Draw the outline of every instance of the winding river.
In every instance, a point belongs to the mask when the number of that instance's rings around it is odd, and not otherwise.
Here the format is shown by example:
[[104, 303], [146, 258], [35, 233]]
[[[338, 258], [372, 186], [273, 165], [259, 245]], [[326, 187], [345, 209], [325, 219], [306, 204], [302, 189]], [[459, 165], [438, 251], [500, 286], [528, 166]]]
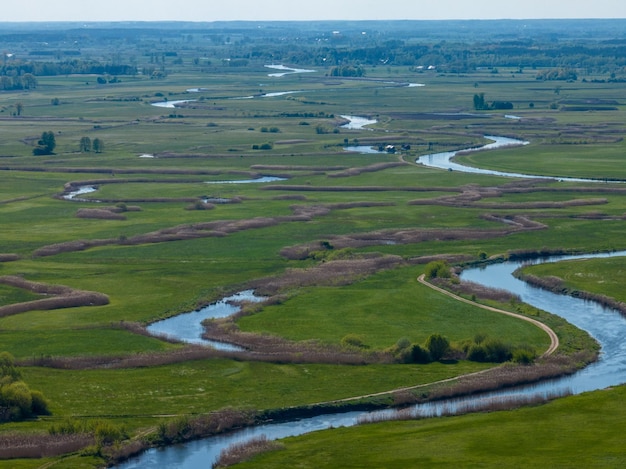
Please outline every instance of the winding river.
[[[519, 295], [523, 301], [563, 317], [575, 325], [588, 331], [603, 346], [599, 361], [571, 376], [527, 386], [467, 397], [414, 406], [412, 410], [416, 415], [429, 416], [495, 399], [507, 399], [519, 397], [550, 396], [566, 393], [578, 393], [606, 388], [626, 382], [626, 341], [622, 340], [626, 333], [626, 319], [617, 312], [600, 306], [596, 303], [575, 298], [559, 295], [536, 288], [514, 278], [511, 274], [514, 270], [529, 262], [506, 262], [464, 271], [462, 279], [481, 283], [496, 288], [503, 288]], [[259, 426], [231, 433], [161, 449], [153, 449], [119, 466], [126, 469], [173, 467], [189, 469], [206, 468], [219, 457], [220, 452], [233, 444], [244, 442], [256, 437], [265, 436], [271, 440], [304, 434], [314, 431], [335, 427], [356, 425], [365, 418], [391, 416], [395, 410], [369, 412], [362, 411], [325, 415], [293, 421]], [[535, 260], [534, 263], [597, 257], [626, 256], [626, 251], [602, 254], [554, 257]]]
[[232, 315], [239, 311], [239, 306], [237, 306], [237, 302], [245, 301], [250, 302], [260, 302], [265, 298], [254, 295], [253, 290], [246, 290], [222, 299], [207, 306], [191, 312], [181, 314], [150, 324], [147, 328], [148, 332], [156, 336], [164, 336], [185, 342], [194, 344], [207, 345], [220, 350], [235, 351], [242, 351], [242, 348], [231, 344], [203, 339], [202, 336], [204, 329], [201, 323], [208, 319], [214, 319], [227, 317]]
[[[529, 261], [520, 262], [505, 262], [467, 270], [462, 275], [462, 279], [480, 283], [490, 287], [505, 289], [520, 296], [523, 301], [539, 308], [561, 316], [578, 327], [587, 331], [601, 344], [602, 352], [598, 361], [571, 376], [511, 389], [414, 406], [412, 410], [417, 416], [439, 415], [444, 412], [477, 404], [486, 400], [535, 396], [550, 396], [569, 393], [576, 394], [626, 383], [626, 341], [622, 341], [626, 333], [626, 319], [616, 311], [601, 306], [593, 302], [556, 294], [533, 287], [513, 277], [512, 272]], [[228, 434], [166, 448], [151, 450], [117, 467], [128, 469], [172, 467], [188, 469], [206, 468], [216, 461], [221, 451], [229, 446], [262, 436], [272, 440], [340, 426], [353, 426], [369, 416], [392, 416], [395, 410], [371, 412], [354, 412], [323, 415], [316, 417], [287, 422], [257, 426]], [[555, 257], [536, 259], [533, 263], [613, 256], [626, 256], [626, 251], [610, 253]], [[488, 147], [526, 144], [522, 141], [495, 137], [487, 137], [495, 141]], [[448, 169], [455, 152], [449, 152], [442, 159], [442, 169]], [[434, 166], [435, 154], [419, 158], [420, 163]], [[530, 177], [525, 175], [494, 172], [485, 173], [513, 177]], [[566, 179], [585, 182], [595, 181], [590, 179]], [[459, 168], [454, 165], [453, 169], [466, 170], [468, 166]], [[473, 168], [469, 168], [469, 172], [478, 172]]]
[[[471, 151], [480, 151], [501, 148], [527, 145], [529, 142], [506, 137], [494, 136], [485, 135], [485, 138], [493, 141], [492, 142], [479, 147], [454, 151], [437, 153], [424, 155], [416, 159], [416, 163], [426, 166], [440, 169], [451, 170], [469, 173], [518, 178], [529, 178], [555, 180], [571, 182], [609, 182], [606, 180], [583, 178], [558, 177], [498, 171], [466, 166], [453, 161], [453, 158], [460, 153]], [[618, 183], [624, 181], [609, 181]]]

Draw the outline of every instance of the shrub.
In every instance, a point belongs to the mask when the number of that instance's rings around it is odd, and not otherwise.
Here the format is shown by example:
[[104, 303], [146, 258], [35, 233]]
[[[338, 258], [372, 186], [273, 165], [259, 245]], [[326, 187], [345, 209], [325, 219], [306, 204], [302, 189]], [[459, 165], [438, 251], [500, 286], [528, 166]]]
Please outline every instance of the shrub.
[[10, 414], [11, 420], [15, 420], [27, 417], [31, 415], [32, 397], [27, 385], [21, 381], [17, 381], [1, 388], [1, 398], [4, 407], [8, 407], [10, 410]]
[[31, 395], [32, 400], [31, 409], [32, 413], [36, 415], [48, 415], [50, 414], [48, 401], [45, 397], [42, 392], [36, 390], [32, 390]]
[[363, 338], [361, 336], [354, 334], [348, 334], [341, 339], [341, 346], [348, 348], [357, 348], [362, 349], [369, 347], [363, 342]]
[[485, 348], [487, 356], [488, 361], [498, 363], [502, 363], [511, 359], [512, 355], [511, 346], [498, 339], [488, 339], [482, 344]]
[[0, 421], [15, 420], [19, 420], [35, 415], [48, 414], [48, 404], [42, 393], [38, 391], [31, 391], [26, 383], [21, 380], [21, 376], [19, 372], [15, 367], [13, 358], [7, 351], [0, 353]]
[[15, 366], [13, 357], [10, 353], [6, 352], [2, 352], [0, 355], [0, 385], [18, 380], [22, 377], [20, 373]]
[[472, 361], [481, 362], [485, 362], [502, 363], [508, 361], [512, 358], [512, 350], [511, 346], [498, 339], [488, 339], [481, 335], [479, 335], [475, 341], [475, 343], [470, 346], [467, 352], [467, 359]]
[[392, 347], [391, 347], [386, 351], [392, 354], [396, 362], [403, 363], [412, 363], [412, 343], [408, 338], [404, 337], [399, 339]]
[[451, 278], [450, 268], [447, 262], [439, 260], [440, 261], [433, 261], [427, 264], [425, 268], [425, 275], [428, 279], [439, 278]]
[[524, 365], [528, 365], [533, 364], [537, 356], [536, 352], [529, 348], [521, 347], [523, 348], [518, 348], [513, 351], [512, 356], [512, 360], [516, 363]]
[[71, 435], [83, 433], [87, 433], [87, 431], [83, 424], [77, 420], [67, 419], [57, 424], [53, 424], [48, 430], [49, 435]]
[[467, 359], [471, 361], [480, 362], [487, 362], [487, 354], [485, 349], [482, 345], [478, 344], [474, 344], [469, 347], [467, 354]]
[[93, 431], [98, 445], [109, 445], [123, 440], [127, 438], [127, 434], [122, 428], [115, 425], [110, 422], [104, 421], [97, 421], [93, 426]]
[[431, 362], [431, 357], [429, 352], [418, 344], [414, 344], [411, 349], [411, 362], [421, 364], [426, 364]]
[[441, 360], [443, 358], [450, 348], [449, 340], [445, 337], [439, 334], [433, 334], [428, 337], [426, 343], [426, 347], [429, 353], [432, 360], [435, 361]]

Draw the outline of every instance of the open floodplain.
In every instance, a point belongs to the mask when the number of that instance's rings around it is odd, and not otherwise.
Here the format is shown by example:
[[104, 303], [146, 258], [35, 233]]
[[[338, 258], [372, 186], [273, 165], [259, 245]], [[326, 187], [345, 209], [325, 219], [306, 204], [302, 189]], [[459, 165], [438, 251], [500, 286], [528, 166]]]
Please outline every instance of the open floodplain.
[[[0, 91], [0, 347], [4, 377], [15, 368], [28, 388], [42, 392], [47, 406], [35, 416], [3, 410], [0, 432], [0, 468], [102, 467], [154, 446], [166, 446], [242, 427], [333, 412], [394, 407], [569, 374], [603, 356], [593, 337], [561, 318], [524, 303], [517, 296], [459, 282], [456, 274], [464, 267], [551, 254], [612, 252], [626, 249], [625, 81], [616, 71], [585, 69], [566, 80], [537, 79], [558, 66], [469, 67], [388, 64], [362, 65], [360, 74], [337, 76], [335, 67], [320, 60], [274, 63], [248, 50], [237, 34], [206, 47], [202, 34], [169, 34], [159, 41], [151, 33], [133, 43], [90, 43], [81, 52], [96, 61], [133, 64], [138, 72], [116, 76], [107, 73], [36, 75], [36, 87]], [[260, 439], [231, 451], [223, 461], [272, 448], [241, 467], [429, 467], [433, 465], [623, 467], [624, 386], [617, 386], [530, 407], [461, 416], [367, 424], [302, 436], [276, 444]], [[589, 296], [623, 310], [623, 257], [577, 260], [524, 268], [523, 273], [550, 290]], [[237, 302], [234, 315], [214, 316], [198, 328], [207, 339], [236, 346], [223, 350], [150, 333], [147, 326], [248, 290], [263, 298]], [[492, 142], [487, 136], [508, 137], [528, 144], [457, 154], [456, 163], [529, 177], [513, 178], [430, 167], [416, 162], [422, 155], [475, 148]], [[526, 315], [555, 331], [559, 343], [535, 325], [480, 306]], [[7, 409], [19, 407], [16, 400], [5, 379], [0, 388]], [[469, 301], [460, 301], [417, 281], [422, 276]], [[508, 105], [477, 110], [476, 96]], [[44, 152], [47, 132], [54, 134], [54, 149]], [[478, 380], [452, 379], [480, 372]], [[341, 42], [335, 50], [353, 47]]]

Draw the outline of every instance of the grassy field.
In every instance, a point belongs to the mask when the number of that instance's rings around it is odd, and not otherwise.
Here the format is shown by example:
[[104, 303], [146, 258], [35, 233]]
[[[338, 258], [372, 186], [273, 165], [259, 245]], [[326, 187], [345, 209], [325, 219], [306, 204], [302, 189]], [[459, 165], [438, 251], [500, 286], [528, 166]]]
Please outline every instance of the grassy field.
[[388, 468], [452, 466], [459, 467], [501, 467], [510, 468], [534, 466], [584, 468], [612, 468], [622, 466], [626, 460], [623, 453], [620, 432], [624, 427], [620, 402], [624, 397], [626, 390], [623, 386], [609, 390], [564, 398], [546, 405], [503, 412], [485, 413], [455, 417], [372, 424], [349, 428], [339, 428], [283, 440], [282, 449], [268, 453], [232, 467], [243, 468], [275, 468], [291, 466], [295, 460], [298, 468], [353, 467], [383, 467]]
[[565, 287], [571, 290], [585, 291], [608, 296], [622, 302], [626, 301], [626, 297], [621, 280], [624, 273], [624, 265], [621, 258], [608, 258], [604, 259], [592, 259], [571, 261], [560, 263], [552, 263], [531, 267], [524, 270], [539, 277], [554, 276], [563, 280]]
[[[623, 95], [625, 84], [568, 83], [555, 96], [554, 85], [522, 74], [497, 77], [482, 71], [466, 76], [420, 73], [401, 67], [368, 69], [368, 80], [333, 79], [321, 72], [271, 79], [260, 62], [237, 71], [217, 65], [211, 75], [183, 67], [159, 81], [136, 75], [116, 84], [97, 85], [93, 77], [41, 77], [37, 90], [0, 95], [0, 247], [0, 274], [106, 294], [109, 304], [30, 312], [0, 317], [0, 347], [23, 363], [40, 358], [113, 360], [120, 357], [176, 354], [183, 346], [138, 334], [125, 323], [140, 327], [168, 316], [191, 310], [268, 278], [285, 278], [337, 260], [353, 260], [371, 256], [396, 256], [396, 268], [346, 279], [287, 285], [280, 300], [237, 322], [242, 331], [271, 334], [295, 341], [315, 340], [329, 347], [340, 347], [343, 337], [354, 333], [372, 351], [383, 351], [405, 338], [421, 344], [433, 333], [441, 333], [457, 345], [482, 333], [543, 351], [548, 345], [547, 335], [532, 326], [454, 302], [416, 283], [427, 256], [458, 255], [469, 261], [523, 249], [597, 251], [622, 248], [626, 196], [621, 184], [580, 184], [550, 181], [523, 181], [431, 169], [413, 163], [420, 154], [469, 147], [485, 142], [484, 135], [505, 135], [530, 140], [529, 146], [467, 155], [467, 162], [508, 171], [605, 179], [622, 178], [624, 110], [583, 113], [554, 108], [554, 102], [587, 98], [618, 99]], [[62, 419], [107, 419], [126, 426], [132, 435], [152, 428], [166, 415], [197, 415], [228, 407], [267, 409], [339, 399], [441, 380], [496, 365], [463, 361], [422, 365], [374, 364], [360, 366], [244, 361], [221, 357], [137, 368], [105, 369], [65, 369], [23, 366], [24, 381], [49, 397], [52, 416], [35, 421], [0, 424], [0, 435], [11, 432], [42, 433]], [[472, 113], [472, 95], [478, 91], [515, 103], [513, 120], [498, 112]], [[427, 422], [333, 431], [337, 435], [364, 431], [363, 442], [379, 428], [388, 428], [390, 447]], [[592, 270], [610, 269], [616, 285], [596, 282], [597, 291], [616, 297], [623, 274], [616, 263], [602, 259]], [[411, 146], [401, 153], [356, 154], [343, 151], [345, 144]], [[594, 346], [560, 323], [563, 354]], [[0, 307], [32, 300], [36, 294], [0, 285]], [[33, 156], [32, 150], [43, 131], [54, 131], [57, 145], [54, 155]], [[372, 116], [378, 122], [364, 130], [343, 129], [341, 115]], [[98, 190], [71, 202], [60, 197], [66, 184], [95, 186]], [[79, 153], [80, 138], [102, 139], [105, 152]], [[266, 175], [285, 178], [271, 183], [227, 183]], [[521, 422], [533, 422], [540, 408], [512, 413]], [[103, 462], [86, 456], [66, 463], [90, 467]], [[175, 108], [155, 107], [152, 102], [194, 100]], [[315, 461], [322, 466], [338, 455], [321, 451]], [[532, 220], [533, 226], [506, 223], [515, 217]], [[21, 116], [10, 116], [18, 101], [24, 108]], [[584, 272], [572, 275], [586, 284], [591, 275]], [[507, 419], [499, 416], [474, 416], [466, 419]], [[562, 269], [578, 273], [578, 263]], [[424, 87], [398, 86], [419, 81]], [[93, 217], [77, 216], [87, 208]], [[449, 457], [462, 458], [461, 448]], [[289, 92], [275, 97], [261, 93]]]

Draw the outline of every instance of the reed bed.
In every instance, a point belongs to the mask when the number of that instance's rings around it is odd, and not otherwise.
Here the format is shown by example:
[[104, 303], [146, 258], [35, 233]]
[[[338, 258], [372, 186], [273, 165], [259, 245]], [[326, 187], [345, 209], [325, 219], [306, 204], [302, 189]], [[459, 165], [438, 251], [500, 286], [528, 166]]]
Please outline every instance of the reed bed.
[[572, 289], [566, 287], [564, 280], [559, 277], [554, 276], [540, 277], [533, 275], [522, 273], [519, 269], [513, 274], [518, 278], [532, 285], [555, 293], [564, 294], [590, 301], [594, 301], [604, 306], [615, 310], [626, 316], [626, 303], [605, 295], [580, 290]]
[[95, 440], [93, 435], [83, 433], [66, 435], [34, 434], [10, 433], [5, 433], [0, 436], [0, 460], [24, 458], [32, 459], [52, 457], [75, 452], [94, 444]]
[[509, 396], [498, 396], [487, 398], [465, 403], [456, 403], [439, 409], [431, 408], [405, 408], [398, 410], [390, 415], [387, 413], [373, 413], [359, 418], [358, 424], [369, 424], [386, 422], [391, 421], [404, 421], [415, 420], [439, 417], [445, 417], [465, 415], [471, 413], [478, 413], [506, 411], [528, 406], [533, 406], [542, 405], [554, 400], [571, 395], [571, 391], [562, 391], [544, 394]]
[[0, 283], [27, 290], [33, 293], [44, 295], [55, 295], [51, 297], [20, 303], [13, 304], [0, 307], [0, 317], [12, 315], [35, 310], [49, 310], [83, 306], [100, 306], [108, 304], [109, 300], [108, 296], [98, 292], [82, 291], [59, 285], [50, 285], [28, 281], [20, 277], [14, 276], [1, 276]]
[[228, 467], [248, 460], [255, 456], [266, 452], [279, 450], [284, 448], [284, 445], [275, 441], [268, 440], [266, 436], [261, 436], [242, 443], [232, 445], [221, 452], [217, 460], [212, 467], [216, 469]]
[[337, 178], [350, 177], [357, 176], [363, 173], [368, 173], [381, 171], [392, 168], [409, 165], [405, 162], [388, 162], [386, 163], [378, 163], [370, 165], [363, 167], [356, 167], [347, 169], [340, 172], [329, 174], [328, 176], [332, 178]]
[[570, 356], [558, 355], [553, 355], [543, 358], [532, 365], [516, 365], [508, 364], [488, 370], [483, 373], [462, 377], [453, 384], [449, 386], [434, 388], [429, 394], [429, 399], [434, 400], [473, 394], [480, 392], [496, 390], [519, 385], [537, 382], [568, 375], [580, 369], [581, 365], [591, 363], [597, 359], [597, 352], [583, 351]]
[[76, 218], [96, 219], [109, 220], [125, 220], [128, 218], [121, 214], [107, 209], [101, 208], [82, 208], [76, 211]]

